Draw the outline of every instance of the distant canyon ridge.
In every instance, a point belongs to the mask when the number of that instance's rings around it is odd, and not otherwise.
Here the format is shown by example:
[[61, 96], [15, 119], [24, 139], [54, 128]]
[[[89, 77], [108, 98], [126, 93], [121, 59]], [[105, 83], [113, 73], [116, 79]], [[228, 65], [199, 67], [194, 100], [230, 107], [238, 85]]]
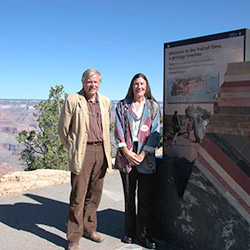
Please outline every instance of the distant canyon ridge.
[[[24, 130], [29, 131], [38, 129], [38, 124], [36, 118], [33, 114], [37, 112], [33, 106], [43, 100], [21, 99], [0, 99], [0, 166], [11, 169], [15, 170], [22, 171], [25, 167], [19, 159], [19, 155], [23, 148], [22, 145], [17, 142], [16, 137], [18, 133]], [[117, 101], [111, 101], [111, 122], [114, 122], [115, 118], [115, 110]], [[162, 108], [162, 102], [160, 102], [161, 110]]]
[[34, 109], [34, 105], [39, 103], [42, 100], [22, 100], [14, 99], [16, 100], [8, 99], [0, 99], [0, 165], [7, 165], [15, 168], [18, 170], [22, 170], [25, 168], [19, 160], [19, 155], [23, 147], [17, 142], [16, 137], [18, 133], [24, 130], [30, 131], [38, 128], [36, 119], [33, 114], [36, 110]]

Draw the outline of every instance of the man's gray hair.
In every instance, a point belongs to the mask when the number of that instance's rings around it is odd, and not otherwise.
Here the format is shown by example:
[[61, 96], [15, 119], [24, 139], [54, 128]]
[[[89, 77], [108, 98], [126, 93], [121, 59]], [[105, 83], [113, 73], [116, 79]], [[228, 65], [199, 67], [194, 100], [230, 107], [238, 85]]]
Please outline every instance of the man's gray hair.
[[96, 69], [91, 68], [87, 70], [83, 73], [82, 78], [82, 83], [86, 82], [88, 78], [89, 78], [94, 75], [98, 74], [99, 76], [100, 81], [101, 83], [102, 79], [101, 73], [96, 70]]

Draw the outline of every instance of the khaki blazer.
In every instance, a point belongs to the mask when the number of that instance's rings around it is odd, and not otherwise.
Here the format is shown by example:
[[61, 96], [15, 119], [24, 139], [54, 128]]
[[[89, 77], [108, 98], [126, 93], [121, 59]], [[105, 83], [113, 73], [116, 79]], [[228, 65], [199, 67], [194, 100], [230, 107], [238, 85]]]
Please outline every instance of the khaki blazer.
[[[89, 123], [89, 116], [88, 111], [87, 102], [83, 94], [83, 89], [81, 91], [70, 96], [66, 99], [64, 105], [62, 109], [58, 126], [58, 133], [60, 138], [62, 142], [68, 150], [69, 162], [69, 168], [71, 172], [75, 174], [79, 174], [83, 165], [83, 161], [85, 156], [87, 141], [88, 137]], [[98, 93], [99, 100], [101, 113], [103, 134], [104, 150], [107, 161], [108, 167], [110, 170], [112, 167], [111, 153], [110, 140], [110, 109], [111, 107], [110, 100], [106, 97]]]

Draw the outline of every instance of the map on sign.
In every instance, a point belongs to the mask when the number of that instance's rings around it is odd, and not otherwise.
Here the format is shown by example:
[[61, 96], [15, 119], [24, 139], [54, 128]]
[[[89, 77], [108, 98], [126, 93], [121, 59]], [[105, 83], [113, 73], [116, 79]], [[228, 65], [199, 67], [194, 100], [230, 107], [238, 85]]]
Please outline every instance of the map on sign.
[[194, 76], [184, 77], [180, 78], [180, 77], [168, 79], [167, 84], [167, 101], [168, 103], [199, 102], [214, 102], [217, 92], [218, 94], [219, 82], [219, 73], [218, 72], [214, 73], [208, 73]]

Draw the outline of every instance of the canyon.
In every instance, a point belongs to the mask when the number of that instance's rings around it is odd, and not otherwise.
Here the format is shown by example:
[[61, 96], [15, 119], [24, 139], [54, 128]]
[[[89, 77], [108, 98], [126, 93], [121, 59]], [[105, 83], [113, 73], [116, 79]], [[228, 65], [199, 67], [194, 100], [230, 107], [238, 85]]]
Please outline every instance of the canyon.
[[29, 131], [33, 130], [37, 130], [37, 122], [34, 115], [36, 112], [34, 105], [39, 103], [41, 100], [4, 99], [0, 99], [0, 168], [3, 173], [7, 169], [14, 171], [17, 170], [22, 171], [25, 167], [19, 159], [19, 154], [23, 148], [21, 144], [20, 145], [16, 139], [16, 137], [20, 131], [26, 130]]

